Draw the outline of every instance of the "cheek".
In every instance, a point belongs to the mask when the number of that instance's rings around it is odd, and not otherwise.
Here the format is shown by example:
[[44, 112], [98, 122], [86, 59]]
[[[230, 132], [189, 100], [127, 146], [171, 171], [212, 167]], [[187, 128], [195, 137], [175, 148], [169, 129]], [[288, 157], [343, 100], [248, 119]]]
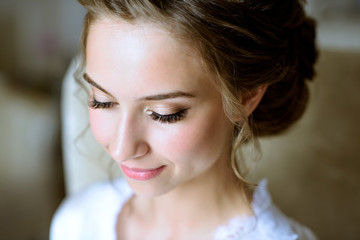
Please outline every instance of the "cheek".
[[93, 134], [95, 138], [103, 147], [110, 143], [111, 135], [111, 129], [115, 129], [113, 125], [109, 119], [112, 119], [106, 116], [106, 114], [102, 114], [100, 110], [89, 109], [89, 116], [90, 126]]
[[165, 143], [163, 138], [164, 149], [167, 149], [169, 160], [177, 159], [183, 162], [192, 164], [191, 160], [195, 159], [198, 161], [204, 160], [210, 162], [209, 160], [213, 159], [215, 160], [219, 158], [231, 137], [230, 132], [230, 123], [224, 118], [217, 116], [210, 118], [197, 119], [196, 121], [185, 123], [175, 131], [169, 134]]

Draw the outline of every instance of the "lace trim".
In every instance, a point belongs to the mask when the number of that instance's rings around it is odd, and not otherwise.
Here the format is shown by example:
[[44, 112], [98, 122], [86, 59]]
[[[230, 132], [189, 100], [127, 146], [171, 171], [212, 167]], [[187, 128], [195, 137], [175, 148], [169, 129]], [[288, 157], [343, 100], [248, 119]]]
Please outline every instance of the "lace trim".
[[225, 225], [219, 226], [216, 231], [214, 235], [214, 240], [238, 240], [240, 237], [245, 235], [252, 231], [256, 226], [256, 218], [252, 216], [238, 216], [229, 220], [229, 222]]
[[298, 238], [298, 234], [294, 234], [287, 223], [287, 219], [283, 215], [276, 207], [272, 205], [272, 200], [267, 189], [267, 180], [260, 180], [260, 182], [254, 193], [252, 205], [252, 208], [254, 212], [254, 216], [237, 216], [229, 220], [227, 224], [218, 227], [215, 232], [214, 237], [215, 240], [233, 240], [250, 239], [252, 240], [259, 239], [293, 240]]

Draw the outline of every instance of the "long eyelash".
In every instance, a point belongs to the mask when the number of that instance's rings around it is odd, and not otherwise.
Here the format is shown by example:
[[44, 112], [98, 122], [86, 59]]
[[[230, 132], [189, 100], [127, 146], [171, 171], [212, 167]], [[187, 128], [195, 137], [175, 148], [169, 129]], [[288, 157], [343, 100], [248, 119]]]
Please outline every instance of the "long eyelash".
[[152, 112], [150, 115], [151, 118], [155, 121], [157, 121], [163, 123], [174, 123], [181, 120], [186, 116], [188, 109], [184, 109], [172, 114], [162, 115], [155, 112]]
[[95, 109], [103, 109], [110, 108], [115, 106], [115, 103], [111, 102], [101, 102], [97, 101], [94, 97], [89, 101], [89, 107]]

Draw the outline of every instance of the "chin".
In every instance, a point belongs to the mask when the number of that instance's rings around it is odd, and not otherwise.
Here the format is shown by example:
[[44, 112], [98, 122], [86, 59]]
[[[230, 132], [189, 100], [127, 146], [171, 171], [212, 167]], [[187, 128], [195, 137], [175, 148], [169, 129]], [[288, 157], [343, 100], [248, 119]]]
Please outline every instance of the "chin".
[[132, 190], [133, 190], [134, 194], [140, 197], [149, 198], [155, 198], [164, 195], [168, 193], [173, 189], [169, 186], [164, 186], [164, 182], [160, 181], [140, 181], [129, 179], [126, 178], [127, 182]]

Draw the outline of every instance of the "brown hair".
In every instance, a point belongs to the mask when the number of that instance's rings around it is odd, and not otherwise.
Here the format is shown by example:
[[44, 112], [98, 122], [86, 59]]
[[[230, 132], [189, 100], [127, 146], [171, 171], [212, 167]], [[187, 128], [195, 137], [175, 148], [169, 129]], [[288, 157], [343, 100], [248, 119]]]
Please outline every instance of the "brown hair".
[[[212, 71], [217, 77], [216, 85], [222, 95], [225, 113], [235, 125], [232, 155], [232, 165], [237, 176], [241, 179], [245, 180], [236, 168], [236, 154], [243, 142], [251, 140], [253, 136], [263, 136], [277, 134], [286, 130], [297, 120], [301, 117], [305, 109], [309, 95], [306, 80], [311, 80], [314, 75], [313, 66], [317, 57], [317, 53], [315, 45], [315, 22], [306, 16], [303, 7], [304, 1], [298, 0], [270, 0], [266, 1], [260, 0], [78, 0], [88, 11], [85, 20], [82, 37], [83, 58], [85, 53], [87, 36], [90, 25], [98, 19], [111, 17], [132, 23], [139, 22], [151, 22], [169, 30], [174, 36], [192, 43], [202, 58], [208, 70]], [[247, 118], [239, 99], [259, 87], [264, 85], [268, 86], [266, 93], [258, 106], [251, 116]]]

